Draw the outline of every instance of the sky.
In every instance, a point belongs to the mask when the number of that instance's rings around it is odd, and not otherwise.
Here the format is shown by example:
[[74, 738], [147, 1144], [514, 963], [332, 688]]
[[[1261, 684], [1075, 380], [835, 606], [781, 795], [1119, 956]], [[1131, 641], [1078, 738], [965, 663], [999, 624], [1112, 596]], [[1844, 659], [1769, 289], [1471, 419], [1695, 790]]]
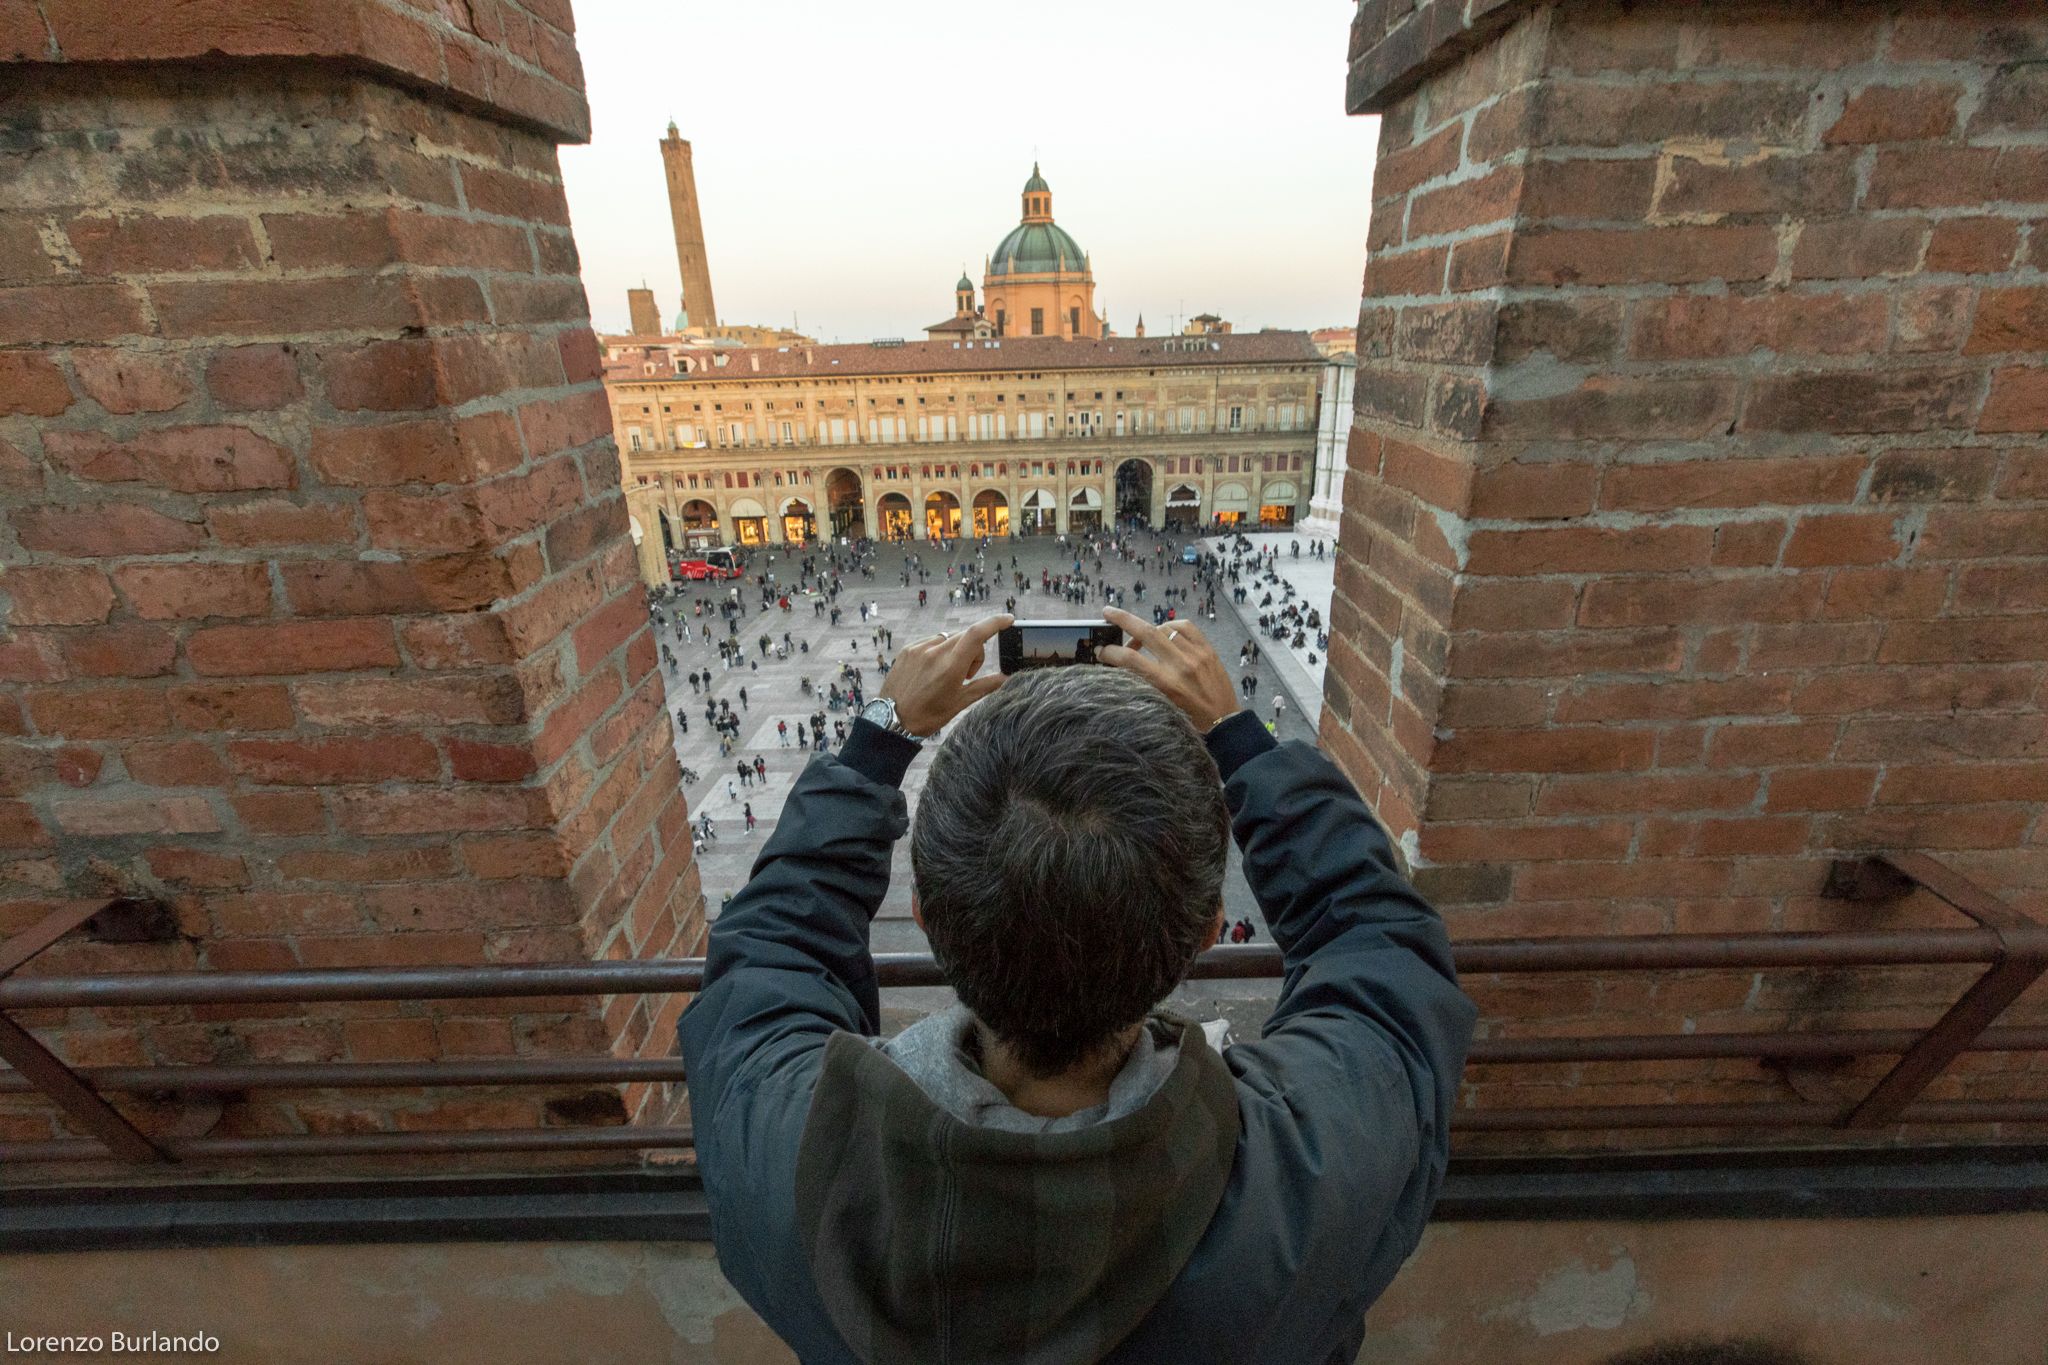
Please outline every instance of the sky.
[[595, 125], [591, 144], [562, 149], [563, 171], [592, 314], [599, 331], [626, 331], [628, 287], [650, 284], [666, 321], [677, 309], [679, 278], [658, 143], [672, 117], [692, 147], [720, 322], [792, 326], [824, 341], [923, 336], [923, 327], [953, 315], [953, 286], [963, 267], [979, 286], [985, 257], [1021, 216], [1020, 192], [1036, 156], [1053, 191], [1055, 218], [1091, 256], [1099, 308], [1126, 335], [1141, 314], [1155, 335], [1193, 313], [1216, 312], [1240, 328], [1354, 326], [1358, 312], [1377, 120], [1343, 114], [1348, 0], [1039, 0], [1029, 5], [990, 5], [959, 0], [576, 0], [577, 34]]

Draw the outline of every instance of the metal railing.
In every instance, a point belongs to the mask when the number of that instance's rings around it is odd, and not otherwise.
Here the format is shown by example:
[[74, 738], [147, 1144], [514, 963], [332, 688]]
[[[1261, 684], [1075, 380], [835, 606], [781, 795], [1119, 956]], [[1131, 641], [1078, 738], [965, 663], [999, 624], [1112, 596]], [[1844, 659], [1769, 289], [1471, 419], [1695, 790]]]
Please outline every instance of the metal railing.
[[[120, 1159], [145, 1163], [408, 1154], [678, 1149], [692, 1145], [689, 1127], [640, 1125], [453, 1131], [333, 1133], [221, 1137], [199, 1133], [145, 1134], [103, 1097], [110, 1092], [210, 1096], [273, 1089], [499, 1086], [683, 1081], [680, 1058], [516, 1057], [452, 1061], [69, 1067], [6, 1014], [27, 1009], [486, 999], [693, 992], [701, 987], [704, 959], [27, 978], [13, 970], [90, 917], [96, 906], [69, 907], [0, 946], [0, 1060], [0, 1094], [38, 1091], [87, 1137], [0, 1143], [0, 1164]], [[1972, 920], [1970, 928], [1485, 940], [1455, 945], [1460, 975], [1744, 969], [1861, 968], [1983, 964], [1987, 970], [1929, 1028], [1493, 1039], [1475, 1041], [1471, 1062], [1529, 1064], [1746, 1058], [1815, 1061], [1889, 1055], [1899, 1060], [1856, 1100], [1477, 1108], [1456, 1111], [1453, 1129], [1466, 1132], [1613, 1129], [1867, 1129], [1894, 1124], [2048, 1123], [2048, 1100], [1920, 1100], [1929, 1083], [1964, 1052], [2048, 1050], [2048, 1027], [1996, 1027], [1995, 1021], [2048, 967], [2048, 929], [1924, 854], [1899, 853], [1834, 864], [1827, 895], [1878, 902], [1923, 889]], [[1192, 979], [1273, 979], [1284, 971], [1277, 948], [1215, 948], [1196, 961]], [[886, 953], [875, 958], [883, 987], [944, 985], [930, 956]]]

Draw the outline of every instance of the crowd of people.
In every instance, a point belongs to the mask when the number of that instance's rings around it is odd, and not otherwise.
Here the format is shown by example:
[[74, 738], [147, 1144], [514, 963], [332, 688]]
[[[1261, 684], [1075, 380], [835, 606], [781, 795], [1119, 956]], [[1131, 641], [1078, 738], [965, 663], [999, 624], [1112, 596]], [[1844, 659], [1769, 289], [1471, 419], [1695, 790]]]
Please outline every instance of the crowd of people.
[[[1028, 573], [1013, 542], [983, 537], [832, 541], [787, 547], [762, 547], [742, 578], [670, 585], [654, 591], [650, 607], [672, 696], [687, 686], [728, 768], [727, 795], [740, 805], [745, 834], [755, 833], [760, 821], [741, 793], [766, 779], [764, 755], [745, 755], [741, 724], [756, 699], [777, 710], [788, 702], [761, 689], [777, 685], [759, 677], [762, 663], [826, 652], [826, 643], [798, 637], [785, 619], [809, 599], [814, 617], [834, 628], [857, 623], [869, 628], [847, 641], [847, 655], [802, 671], [796, 690], [809, 715], [774, 722], [774, 747], [820, 752], [844, 743], [852, 719], [871, 694], [868, 674], [887, 677], [897, 645], [895, 624], [882, 624], [880, 603], [856, 590], [886, 573], [917, 594], [918, 607], [989, 604], [1017, 617], [1094, 615], [1106, 606], [1147, 614], [1155, 625], [1182, 618], [1213, 623], [1225, 594], [1247, 609], [1257, 593], [1256, 630], [1238, 654], [1238, 691], [1274, 733], [1287, 705], [1276, 688], [1262, 707], [1262, 641], [1307, 652], [1310, 665], [1329, 647], [1325, 620], [1278, 571], [1279, 547], [1260, 548], [1240, 534], [1210, 548], [1132, 521], [1054, 537], [1060, 562]], [[700, 810], [693, 826], [700, 850], [718, 837], [715, 818]], [[1290, 557], [1326, 558], [1326, 542], [1294, 540]], [[677, 733], [688, 735], [694, 701], [674, 712]], [[1253, 928], [1248, 921], [1225, 929], [1228, 942], [1248, 941]]]

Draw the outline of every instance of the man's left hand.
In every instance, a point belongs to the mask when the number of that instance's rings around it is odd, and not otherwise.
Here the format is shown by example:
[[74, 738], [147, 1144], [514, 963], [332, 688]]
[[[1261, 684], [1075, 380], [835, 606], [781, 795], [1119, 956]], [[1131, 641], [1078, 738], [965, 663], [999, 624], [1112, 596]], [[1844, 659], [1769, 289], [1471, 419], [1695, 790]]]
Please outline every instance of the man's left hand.
[[999, 614], [981, 620], [958, 634], [942, 634], [904, 648], [892, 665], [880, 695], [896, 702], [898, 719], [906, 730], [919, 737], [929, 737], [975, 702], [1001, 687], [1007, 679], [1000, 672], [977, 678], [983, 666], [986, 643], [1013, 621], [1011, 615]]

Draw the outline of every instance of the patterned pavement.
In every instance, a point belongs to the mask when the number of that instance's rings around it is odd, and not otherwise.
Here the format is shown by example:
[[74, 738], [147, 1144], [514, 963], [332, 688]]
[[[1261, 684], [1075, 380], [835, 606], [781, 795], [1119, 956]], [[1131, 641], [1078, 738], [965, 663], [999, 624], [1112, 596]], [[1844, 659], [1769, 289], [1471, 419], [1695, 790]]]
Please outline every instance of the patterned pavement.
[[[808, 753], [795, 747], [796, 724], [824, 706], [801, 691], [801, 679], [809, 676], [820, 696], [843, 662], [863, 668], [866, 694], [872, 698], [882, 685], [873, 633], [879, 628], [894, 631], [895, 650], [943, 630], [954, 631], [1002, 608], [1002, 591], [987, 603], [952, 602], [947, 568], [975, 567], [976, 544], [955, 541], [946, 553], [922, 543], [906, 548], [883, 547], [867, 561], [875, 576], [843, 575], [838, 627], [814, 610], [810, 596], [791, 596], [792, 610], [759, 610], [753, 574], [772, 573], [783, 586], [795, 582], [799, 561], [783, 546], [757, 552], [749, 563], [738, 635], [750, 662], [732, 670], [722, 666], [714, 644], [724, 626], [714, 612], [725, 585], [682, 585], [678, 595], [661, 604], [656, 637], [675, 657], [665, 673], [672, 722], [678, 706], [688, 712], [688, 733], [674, 733], [678, 759], [700, 777], [686, 786], [692, 818], [709, 813], [717, 836], [698, 857], [709, 910], [714, 919], [725, 899], [742, 887]], [[1012, 559], [1033, 585], [1018, 601], [1019, 618], [1093, 615], [1101, 600], [1084, 609], [1038, 591], [1039, 573], [1072, 573], [1075, 551], [1048, 537], [994, 541], [985, 552], [985, 568], [1008, 577]], [[1230, 1017], [1238, 1037], [1253, 1036], [1275, 992], [1271, 982], [1206, 982], [1183, 988], [1174, 1006], [1199, 1018]], [[1127, 604], [1148, 617], [1161, 588], [1193, 588], [1193, 570], [1177, 561], [1184, 539], [1146, 536], [1141, 547], [1165, 546], [1167, 559], [1132, 563], [1105, 555], [1100, 576], [1089, 559], [1082, 572], [1129, 590], [1141, 579], [1148, 585], [1145, 601]], [[889, 893], [873, 926], [874, 951], [927, 951], [928, 945], [911, 918], [908, 838], [897, 844]], [[740, 744], [731, 757], [720, 758], [715, 731], [704, 721], [706, 692], [687, 681], [690, 672], [709, 673], [709, 698], [726, 700], [741, 717]], [[1236, 614], [1219, 595], [1217, 619], [1199, 621], [1233, 670], [1247, 635]], [[1266, 943], [1265, 924], [1233, 853], [1224, 889], [1229, 919], [1249, 917]], [[893, 1027], [948, 1001], [949, 992], [898, 989], [884, 996]], [[1278, 732], [1282, 739], [1315, 739], [1290, 691], [1280, 714]], [[935, 743], [913, 763], [903, 784], [914, 815]], [[1277, 680], [1271, 667], [1259, 670], [1258, 709], [1269, 717]], [[765, 633], [778, 642], [786, 631], [793, 642], [788, 659], [761, 656], [757, 640]], [[734, 765], [760, 757], [767, 769], [765, 779], [741, 786]], [[927, 581], [902, 584], [908, 553], [920, 556]], [[746, 834], [742, 808], [751, 804], [758, 828]], [[685, 643], [673, 620], [678, 609], [693, 638]], [[777, 722], [789, 725], [790, 747], [779, 742]], [[874, 608], [863, 623], [857, 604], [863, 600]], [[851, 722], [851, 713], [828, 714], [828, 720]], [[695, 600], [705, 602], [705, 616], [692, 614]]]

